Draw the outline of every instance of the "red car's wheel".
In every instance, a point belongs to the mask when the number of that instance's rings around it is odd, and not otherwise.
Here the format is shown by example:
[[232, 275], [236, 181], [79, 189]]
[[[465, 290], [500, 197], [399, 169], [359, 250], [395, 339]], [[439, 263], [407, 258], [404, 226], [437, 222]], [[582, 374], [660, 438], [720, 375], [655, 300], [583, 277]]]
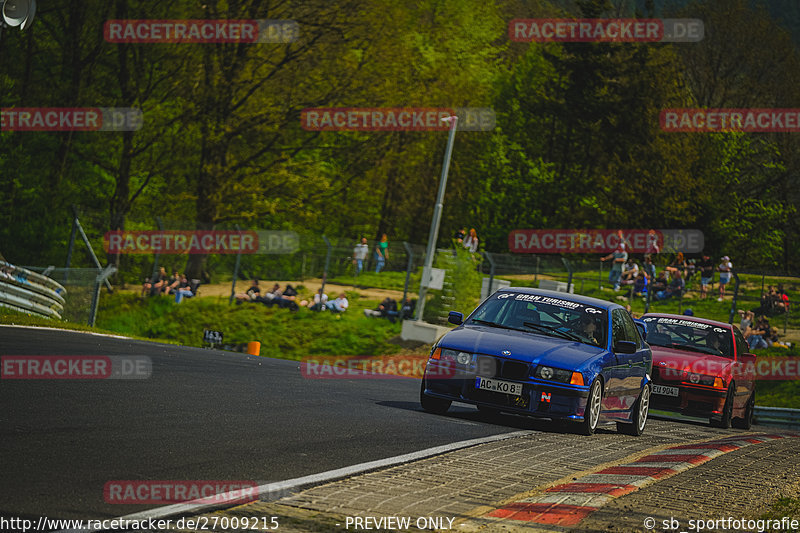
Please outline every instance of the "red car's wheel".
[[736, 418], [732, 420], [733, 427], [740, 429], [750, 429], [752, 425], [754, 413], [755, 395], [754, 391], [749, 398], [746, 405], [745, 414], [743, 418]]
[[734, 398], [735, 384], [731, 383], [728, 388], [726, 399], [723, 409], [721, 419], [710, 419], [710, 424], [715, 427], [725, 429], [731, 428]]

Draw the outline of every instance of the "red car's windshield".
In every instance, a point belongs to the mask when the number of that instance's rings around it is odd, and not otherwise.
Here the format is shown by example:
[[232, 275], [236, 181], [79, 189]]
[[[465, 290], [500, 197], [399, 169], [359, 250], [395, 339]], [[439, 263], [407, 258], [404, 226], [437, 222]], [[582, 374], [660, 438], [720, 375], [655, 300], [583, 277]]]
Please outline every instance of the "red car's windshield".
[[681, 319], [661, 317], [644, 317], [643, 319], [647, 324], [647, 342], [652, 346], [661, 346], [715, 355], [730, 358], [734, 358], [731, 336], [729, 331], [723, 328], [687, 319]]

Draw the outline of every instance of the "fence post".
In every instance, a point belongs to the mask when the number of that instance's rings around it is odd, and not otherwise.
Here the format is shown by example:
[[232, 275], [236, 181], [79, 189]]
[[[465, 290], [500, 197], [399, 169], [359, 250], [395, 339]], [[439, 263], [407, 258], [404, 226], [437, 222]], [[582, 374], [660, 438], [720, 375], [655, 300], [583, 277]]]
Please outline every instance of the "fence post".
[[566, 258], [562, 257], [562, 262], [567, 270], [568, 272], [568, 280], [567, 293], [569, 293], [571, 289], [572, 285], [573, 271], [570, 263]]
[[[158, 272], [160, 254], [156, 253], [154, 256], [154, 260], [153, 269], [151, 277], [151, 280], [155, 278]], [[155, 220], [159, 231], [163, 232], [163, 224], [160, 217], [156, 215]]]
[[77, 228], [78, 214], [77, 207], [73, 204], [73, 220], [69, 244], [68, 247], [65, 271], [64, 272], [63, 284], [68, 284], [68, 278], [71, 265], [71, 261], [77, 232]]
[[[327, 251], [323, 273], [321, 290], [323, 295], [326, 282], [329, 265], [332, 252], [332, 246], [328, 238], [323, 234], [322, 237], [327, 247]], [[320, 312], [323, 307], [322, 303], [321, 294], [320, 297]]]
[[647, 295], [645, 305], [645, 313], [648, 313], [650, 308], [651, 297], [653, 290], [653, 281], [652, 279], [648, 281], [647, 288]]
[[[75, 223], [80, 234], [88, 250], [90, 255], [98, 270], [102, 270], [103, 268], [101, 265], [94, 252], [90, 242], [79, 221], [76, 215]], [[109, 291], [113, 291], [113, 288], [108, 280], [108, 277], [104, 277], [104, 281]]]
[[736, 305], [740, 282], [737, 272], [731, 271], [735, 281], [735, 285], [731, 307], [729, 315], [729, 324], [733, 324], [734, 315], [736, 314]]
[[112, 275], [118, 270], [114, 265], [109, 265], [98, 274], [95, 280], [94, 290], [90, 313], [88, 326], [94, 327], [99, 304], [100, 293], [102, 284]]
[[537, 285], [538, 283], [538, 278], [540, 267], [540, 258], [537, 254], [536, 259], [536, 268], [534, 280], [534, 284]]
[[[231, 294], [229, 300], [229, 305], [232, 304], [235, 297], [235, 289], [236, 283], [239, 273], [241, 257], [241, 245], [237, 253], [234, 270], [232, 283]], [[236, 223], [235, 227], [240, 236], [239, 243], [241, 243], [241, 230], [240, 226]]]
[[410, 274], [413, 267], [413, 251], [408, 243], [404, 241], [403, 244], [408, 256], [407, 268], [404, 286], [403, 300], [401, 302], [401, 307], [405, 301], [407, 297], [408, 287], [410, 278]]
[[598, 289], [601, 290], [602, 290], [602, 281], [603, 263], [602, 258], [600, 261], [600, 265], [598, 281]]
[[493, 294], [493, 281], [495, 274], [495, 262], [489, 252], [485, 250], [484, 255], [490, 264], [489, 283], [487, 294], [489, 296]]

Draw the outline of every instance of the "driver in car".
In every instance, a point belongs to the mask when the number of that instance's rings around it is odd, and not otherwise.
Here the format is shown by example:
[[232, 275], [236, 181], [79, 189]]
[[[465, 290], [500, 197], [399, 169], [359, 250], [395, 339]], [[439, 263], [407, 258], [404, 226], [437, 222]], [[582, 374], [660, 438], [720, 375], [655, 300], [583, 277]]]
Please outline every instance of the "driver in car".
[[597, 326], [595, 321], [593, 317], [588, 314], [585, 314], [581, 316], [579, 327], [579, 332], [594, 344], [599, 346], [599, 341], [596, 339], [595, 334]]
[[706, 346], [711, 349], [718, 353], [722, 353], [721, 339], [717, 333], [713, 330], [709, 330], [706, 336]]

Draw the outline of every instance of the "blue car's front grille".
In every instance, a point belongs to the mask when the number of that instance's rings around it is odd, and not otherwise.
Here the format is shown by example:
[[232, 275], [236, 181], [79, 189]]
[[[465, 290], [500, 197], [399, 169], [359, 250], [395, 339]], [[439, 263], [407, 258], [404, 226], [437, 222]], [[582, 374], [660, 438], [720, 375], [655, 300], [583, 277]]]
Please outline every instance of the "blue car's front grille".
[[521, 362], [502, 359], [489, 356], [479, 355], [476, 360], [476, 372], [478, 376], [493, 378], [500, 378], [516, 380], [525, 380], [529, 372], [529, 364]]
[[529, 370], [529, 365], [525, 363], [514, 361], [504, 361], [501, 370], [501, 377], [508, 379], [519, 380], [523, 380], [528, 376]]

